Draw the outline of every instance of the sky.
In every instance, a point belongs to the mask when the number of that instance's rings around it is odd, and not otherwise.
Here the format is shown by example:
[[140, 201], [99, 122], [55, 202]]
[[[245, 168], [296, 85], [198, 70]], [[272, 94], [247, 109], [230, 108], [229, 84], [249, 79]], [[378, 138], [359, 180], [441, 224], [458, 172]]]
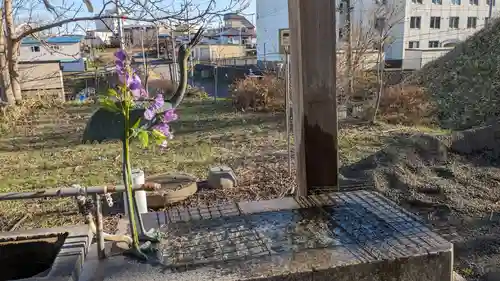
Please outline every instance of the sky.
[[[53, 32], [58, 33], [74, 33], [83, 34], [85, 30], [91, 30], [95, 28], [95, 24], [92, 22], [81, 22], [77, 23], [72, 23], [65, 27], [64, 31], [60, 29], [59, 31], [53, 30]], [[249, 0], [249, 7], [244, 10], [241, 14], [247, 17], [251, 21], [255, 23], [255, 0]], [[94, 7], [94, 12], [101, 12], [103, 5], [103, 0], [90, 0]], [[220, 10], [229, 5], [230, 0], [216, 0], [216, 10]], [[47, 10], [40, 6], [35, 13], [38, 14], [38, 17], [48, 19], [47, 14]], [[205, 7], [208, 2], [207, 0], [187, 0], [195, 5], [200, 5], [201, 8]], [[67, 3], [72, 1], [64, 0], [48, 0], [55, 6], [61, 5], [60, 3], [64, 2]], [[83, 4], [83, 0], [71, 0], [75, 3], [75, 8]], [[169, 3], [175, 1], [176, 5], [185, 1], [183, 0], [167, 0], [164, 2]], [[92, 14], [87, 12], [83, 7], [86, 12], [81, 12], [76, 16], [91, 16]], [[112, 8], [108, 3], [107, 9]], [[126, 3], [126, 0], [120, 0], [123, 1]], [[110, 0], [105, 0], [107, 2]]]
[[[241, 14], [245, 16], [251, 21], [253, 22], [255, 19], [255, 0], [248, 0], [249, 2], [249, 7], [244, 10]], [[229, 0], [216, 0], [216, 6], [215, 10], [219, 10], [223, 9], [229, 5], [231, 1]], [[187, 0], [194, 5], [200, 5], [200, 8], [206, 7], [207, 0]], [[102, 9], [102, 0], [91, 0], [94, 6], [94, 10], [97, 11], [101, 11]], [[183, 3], [183, 0], [168, 0], [164, 2], [166, 2], [175, 1], [177, 5], [177, 3]], [[271, 1], [273, 0], [268, 0]]]

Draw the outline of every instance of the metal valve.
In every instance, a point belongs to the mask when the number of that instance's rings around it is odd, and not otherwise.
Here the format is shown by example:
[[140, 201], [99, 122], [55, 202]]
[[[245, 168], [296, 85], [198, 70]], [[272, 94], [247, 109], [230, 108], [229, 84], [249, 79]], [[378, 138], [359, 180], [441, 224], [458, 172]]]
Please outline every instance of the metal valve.
[[106, 193], [104, 194], [106, 202], [108, 206], [109, 207], [113, 207], [114, 204], [113, 199], [111, 195], [111, 193]]

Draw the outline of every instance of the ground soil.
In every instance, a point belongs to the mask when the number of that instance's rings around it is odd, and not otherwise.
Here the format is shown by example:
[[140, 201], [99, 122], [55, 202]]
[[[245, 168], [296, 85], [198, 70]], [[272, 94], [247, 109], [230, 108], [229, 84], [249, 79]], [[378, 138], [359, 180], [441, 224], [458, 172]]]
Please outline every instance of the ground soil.
[[500, 146], [500, 140], [495, 140], [496, 125], [451, 135], [403, 134], [394, 138], [388, 146], [360, 161], [342, 168], [342, 175], [348, 178], [372, 178], [376, 184], [376, 189], [392, 200], [420, 216], [439, 233], [453, 243], [455, 248], [455, 269], [469, 280], [482, 280], [483, 276], [500, 265], [500, 242], [498, 235], [500, 228], [500, 163], [496, 151]]

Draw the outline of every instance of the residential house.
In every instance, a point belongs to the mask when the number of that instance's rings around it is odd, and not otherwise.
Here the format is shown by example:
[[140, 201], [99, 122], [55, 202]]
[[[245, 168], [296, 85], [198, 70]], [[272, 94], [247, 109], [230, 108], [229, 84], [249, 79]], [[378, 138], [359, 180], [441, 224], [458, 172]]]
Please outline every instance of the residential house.
[[77, 72], [85, 70], [85, 62], [81, 52], [84, 36], [76, 35], [70, 36], [59, 36], [43, 38], [38, 39], [34, 37], [30, 37], [24, 38], [21, 42], [21, 46], [19, 52], [19, 62], [60, 62], [61, 70], [65, 72]]
[[234, 58], [244, 57], [246, 53], [245, 47], [241, 45], [227, 44], [200, 44], [195, 46], [192, 52], [194, 59], [200, 61], [211, 62], [215, 62], [221, 59]]
[[124, 26], [124, 30], [125, 42], [128, 46], [140, 47], [142, 42], [146, 48], [152, 48], [152, 47], [156, 48], [156, 44], [159, 43], [159, 39], [160, 35], [164, 35], [167, 34], [167, 30], [163, 27], [153, 25], [137, 24], [132, 24]]
[[243, 16], [239, 15], [235, 13], [229, 13], [224, 15], [224, 26], [207, 30], [204, 35], [205, 37], [213, 40], [217, 40], [221, 44], [232, 44], [245, 45], [247, 49], [251, 49], [255, 47], [256, 42], [256, 38], [255, 27], [250, 21]]
[[250, 30], [254, 30], [255, 26], [245, 17], [236, 13], [226, 13], [223, 18], [224, 22], [224, 26], [227, 28], [236, 28], [234, 29], [244, 28]]
[[[118, 23], [119, 19], [115, 18], [104, 18], [106, 19], [101, 19], [95, 20], [96, 31], [105, 32], [110, 32], [114, 34], [118, 34]], [[112, 15], [116, 13], [114, 9], [107, 9], [109, 10], [105, 10], [103, 14], [106, 16]]]
[[113, 33], [110, 31], [105, 31], [91, 30], [86, 32], [85, 41], [86, 46], [99, 47], [109, 46], [113, 44]]

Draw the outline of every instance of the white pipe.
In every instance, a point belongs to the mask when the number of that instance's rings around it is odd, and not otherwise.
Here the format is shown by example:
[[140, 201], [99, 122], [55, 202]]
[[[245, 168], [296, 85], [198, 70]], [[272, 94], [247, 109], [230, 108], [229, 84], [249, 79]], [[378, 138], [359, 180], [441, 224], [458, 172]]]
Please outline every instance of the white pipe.
[[[140, 191], [135, 191], [135, 198], [137, 205], [138, 210], [137, 211], [139, 214], [148, 213], [147, 198], [146, 191], [142, 190], [138, 190]], [[132, 173], [132, 177], [133, 185], [139, 185], [144, 184], [145, 180], [145, 175], [143, 171], [141, 170], [133, 170]], [[128, 216], [128, 208], [127, 204], [124, 204], [124, 207], [125, 215]], [[127, 199], [127, 195], [125, 191], [123, 194], [124, 201], [125, 203]]]

